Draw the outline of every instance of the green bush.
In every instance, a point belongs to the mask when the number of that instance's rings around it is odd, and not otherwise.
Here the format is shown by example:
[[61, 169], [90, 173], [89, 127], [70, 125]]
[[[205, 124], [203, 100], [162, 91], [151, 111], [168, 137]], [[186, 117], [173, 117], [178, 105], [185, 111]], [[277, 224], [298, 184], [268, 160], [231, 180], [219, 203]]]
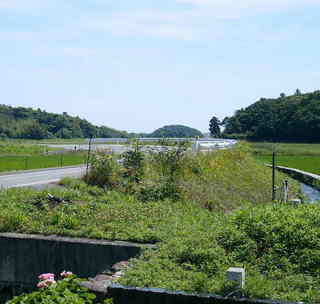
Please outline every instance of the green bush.
[[90, 162], [90, 169], [84, 177], [84, 179], [89, 185], [98, 186], [105, 188], [111, 188], [116, 186], [119, 182], [120, 167], [112, 155], [109, 155], [102, 152], [97, 152], [92, 155]]
[[124, 168], [123, 173], [123, 177], [129, 181], [130, 183], [135, 182], [133, 183], [138, 183], [142, 180], [144, 172], [143, 164], [144, 156], [143, 151], [142, 153], [140, 147], [137, 142], [134, 149], [126, 152], [121, 155], [123, 160], [122, 164]]

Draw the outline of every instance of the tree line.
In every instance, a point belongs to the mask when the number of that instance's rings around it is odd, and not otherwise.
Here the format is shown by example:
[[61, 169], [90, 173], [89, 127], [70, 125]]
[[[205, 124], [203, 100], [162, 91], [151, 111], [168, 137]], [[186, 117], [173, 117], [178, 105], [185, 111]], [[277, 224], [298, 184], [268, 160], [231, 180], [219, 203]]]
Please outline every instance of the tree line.
[[83, 119], [71, 116], [66, 113], [60, 114], [49, 113], [40, 109], [35, 110], [31, 108], [19, 107], [13, 107], [5, 105], [0, 105], [0, 138], [12, 138], [35, 139], [64, 138], [88, 138], [92, 136], [107, 138], [116, 137], [120, 138], [130, 136], [126, 131], [120, 131], [104, 126], [98, 127]]
[[282, 92], [279, 98], [271, 99], [263, 98], [249, 106], [236, 111], [232, 117], [226, 117], [223, 122], [224, 130], [222, 137], [242, 138], [256, 140], [293, 141], [303, 141], [316, 142], [320, 141], [320, 91], [303, 94], [297, 89], [294, 95], [287, 96]]
[[122, 138], [145, 137], [190, 137], [203, 136], [200, 131], [185, 126], [177, 125], [166, 126], [157, 130], [152, 133], [130, 133], [125, 131], [121, 131], [105, 126], [96, 126], [84, 119], [72, 116], [65, 112], [62, 114], [49, 113], [43, 110], [23, 107], [14, 107], [6, 105], [0, 105], [0, 138], [35, 139], [39, 139], [62, 138], [66, 139], [75, 138], [88, 138], [92, 137], [107, 138]]

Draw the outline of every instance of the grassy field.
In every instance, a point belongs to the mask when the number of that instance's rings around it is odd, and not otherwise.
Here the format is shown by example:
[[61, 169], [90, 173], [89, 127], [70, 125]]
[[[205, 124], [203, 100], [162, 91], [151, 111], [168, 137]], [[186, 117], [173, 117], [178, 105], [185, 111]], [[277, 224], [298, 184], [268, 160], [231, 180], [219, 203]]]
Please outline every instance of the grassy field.
[[34, 169], [43, 168], [58, 167], [76, 165], [85, 163], [87, 154], [82, 152], [76, 153], [69, 153], [58, 155], [39, 155], [23, 156], [19, 155], [15, 156], [0, 156], [0, 172], [5, 172], [9, 171], [22, 170]]
[[57, 149], [53, 149], [49, 148], [48, 147], [44, 145], [40, 145], [30, 144], [26, 142], [14, 142], [0, 141], [0, 156], [23, 156], [40, 155], [49, 151], [53, 151]]
[[[320, 156], [305, 156], [301, 155], [301, 156], [297, 155], [293, 156], [289, 155], [277, 155], [276, 158], [276, 165], [282, 166], [299, 169], [304, 171], [309, 172], [320, 175]], [[267, 155], [257, 155], [256, 157], [260, 162], [271, 164], [272, 162], [272, 157]]]
[[320, 144], [308, 144], [286, 143], [251, 143], [256, 159], [264, 163], [272, 164], [272, 152], [275, 151], [276, 153], [276, 164], [282, 166], [290, 167], [317, 174], [320, 174]]
[[280, 155], [288, 155], [295, 156], [293, 155], [315, 156], [320, 156], [320, 144], [293, 143], [280, 143], [260, 142], [251, 142], [251, 144], [253, 148], [255, 153], [266, 155], [271, 155], [273, 151]]
[[45, 145], [37, 145], [28, 143], [24, 141], [18, 142], [14, 142], [10, 141], [8, 142], [2, 141], [0, 144], [0, 172], [8, 171], [21, 170], [55, 167], [74, 165], [81, 164], [85, 162], [86, 156], [86, 152], [74, 152], [59, 154], [47, 154], [47, 152], [54, 151], [58, 149], [49, 148]]

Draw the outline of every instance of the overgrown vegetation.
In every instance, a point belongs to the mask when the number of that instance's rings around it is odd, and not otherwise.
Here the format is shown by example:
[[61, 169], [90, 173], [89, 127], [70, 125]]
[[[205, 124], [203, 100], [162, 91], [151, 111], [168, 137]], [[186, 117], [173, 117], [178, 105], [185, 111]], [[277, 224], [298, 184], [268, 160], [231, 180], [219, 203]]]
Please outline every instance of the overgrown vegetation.
[[[193, 155], [186, 152], [183, 146], [160, 153], [141, 156], [139, 148], [121, 156], [122, 165], [110, 156], [98, 154], [93, 162], [90, 174], [100, 175], [108, 169], [111, 174], [94, 183], [95, 178], [83, 180], [64, 179], [61, 183], [67, 188], [38, 192], [28, 189], [13, 189], [0, 192], [0, 231], [52, 234], [157, 243], [158, 249], [146, 251], [141, 258], [132, 261], [130, 269], [119, 282], [126, 285], [146, 287], [156, 287], [197, 292], [210, 292], [226, 295], [235, 290], [225, 279], [225, 271], [231, 266], [244, 266], [247, 272], [247, 283], [243, 294], [249, 297], [271, 299], [280, 299], [320, 302], [319, 252], [320, 236], [320, 208], [316, 205], [293, 206], [279, 203], [271, 203], [271, 172], [252, 157], [248, 146], [241, 144], [235, 148], [214, 153]], [[297, 184], [290, 180], [291, 197], [299, 196]], [[278, 174], [278, 186], [282, 181], [284, 175]]]
[[161, 243], [159, 250], [146, 252], [142, 258], [134, 262], [134, 266], [119, 283], [126, 285], [144, 287], [160, 287], [172, 290], [185, 290], [195, 292], [209, 292], [227, 296], [232, 291], [225, 277], [226, 270], [231, 266], [246, 267], [246, 286], [243, 292], [244, 296], [252, 298], [273, 299], [319, 303], [320, 299], [319, 252], [320, 227], [318, 219], [320, 215], [320, 209], [318, 205], [306, 205], [294, 206], [278, 204], [272, 204], [239, 211], [231, 215], [212, 215], [207, 214], [193, 215], [194, 220], [182, 229], [170, 231], [171, 237], [168, 241]]

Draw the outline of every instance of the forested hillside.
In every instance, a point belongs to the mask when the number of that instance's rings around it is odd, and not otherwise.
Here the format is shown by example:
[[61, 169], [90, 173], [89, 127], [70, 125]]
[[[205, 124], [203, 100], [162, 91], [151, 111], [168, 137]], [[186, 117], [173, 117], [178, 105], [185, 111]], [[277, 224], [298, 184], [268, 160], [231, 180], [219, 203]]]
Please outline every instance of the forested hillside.
[[150, 137], [159, 138], [170, 138], [197, 137], [197, 136], [201, 137], [203, 136], [201, 132], [199, 130], [185, 126], [181, 125], [172, 125], [168, 126], [165, 126], [156, 130], [148, 136]]
[[87, 138], [91, 136], [94, 136], [106, 138], [115, 137], [128, 137], [127, 133], [103, 126], [102, 127], [98, 127], [88, 122], [87, 120], [71, 116], [66, 113], [60, 114], [47, 113], [47, 112], [39, 109], [35, 110], [31, 108], [17, 107], [13, 107], [4, 105], [0, 105], [0, 138], [18, 138], [35, 139], [58, 138]]
[[236, 111], [235, 115], [224, 120], [225, 127], [224, 136], [231, 136], [240, 137], [257, 140], [296, 141], [309, 141], [316, 142], [320, 141], [320, 91], [316, 91], [312, 93], [304, 94], [297, 90], [295, 94], [291, 96], [285, 96], [283, 93], [278, 99], [267, 99], [263, 98], [246, 108]]

